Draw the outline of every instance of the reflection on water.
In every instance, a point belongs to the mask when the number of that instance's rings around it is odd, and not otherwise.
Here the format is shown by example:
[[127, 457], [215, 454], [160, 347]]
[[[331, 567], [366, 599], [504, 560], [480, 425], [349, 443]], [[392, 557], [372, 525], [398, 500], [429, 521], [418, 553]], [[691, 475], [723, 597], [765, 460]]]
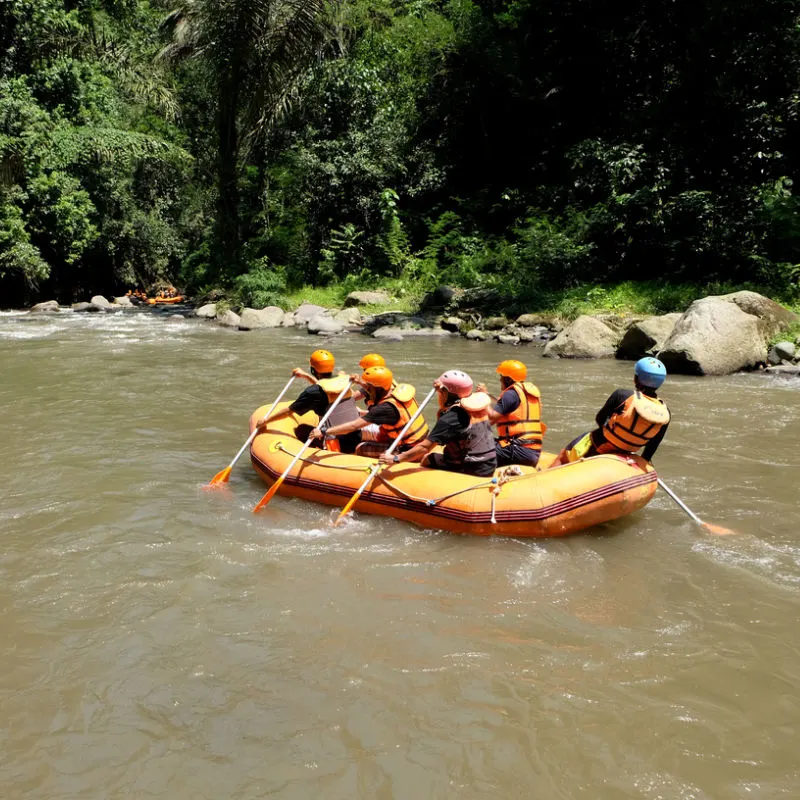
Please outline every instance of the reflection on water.
[[[363, 515], [333, 530], [328, 507], [279, 497], [258, 517], [249, 512], [264, 490], [243, 458], [227, 492], [205, 493], [199, 487], [227, 463], [245, 438], [248, 413], [280, 391], [289, 365], [302, 364], [318, 341], [299, 331], [236, 333], [198, 322], [134, 312], [123, 315], [38, 317], [0, 314], [3, 411], [0, 594], [2, 644], [0, 781], [7, 797], [326, 798], [510, 797], [579, 798], [767, 798], [796, 795], [798, 694], [798, 505], [799, 383], [755, 374], [710, 380], [671, 377], [664, 391], [676, 420], [655, 461], [668, 484], [703, 518], [740, 531], [737, 538], [706, 537], [663, 495], [632, 517], [585, 535], [554, 541], [470, 539]], [[381, 343], [382, 353], [401, 376], [425, 387], [446, 367], [461, 367], [491, 385], [495, 363], [511, 355], [526, 359], [543, 393], [550, 450], [586, 427], [610, 390], [629, 381], [630, 363], [544, 361], [537, 350], [415, 338], [412, 342]], [[372, 346], [361, 336], [327, 341], [348, 370]]]

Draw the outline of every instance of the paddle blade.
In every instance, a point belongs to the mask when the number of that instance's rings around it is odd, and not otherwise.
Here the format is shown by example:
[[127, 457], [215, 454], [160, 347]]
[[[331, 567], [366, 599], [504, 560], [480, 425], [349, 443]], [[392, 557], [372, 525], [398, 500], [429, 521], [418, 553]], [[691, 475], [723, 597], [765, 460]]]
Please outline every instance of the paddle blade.
[[232, 469], [229, 465], [224, 469], [216, 474], [207, 485], [203, 487], [207, 489], [214, 488], [225, 484], [229, 481]]
[[253, 513], [257, 513], [262, 508], [268, 504], [277, 491], [282, 482], [279, 478], [273, 485], [264, 495], [258, 503], [253, 509]]
[[719, 525], [712, 524], [706, 522], [701, 526], [709, 533], [718, 536], [737, 535], [737, 532]]
[[333, 523], [333, 527], [338, 527], [339, 525], [344, 519], [351, 510], [355, 503], [358, 498], [358, 495], [349, 501], [339, 514]]

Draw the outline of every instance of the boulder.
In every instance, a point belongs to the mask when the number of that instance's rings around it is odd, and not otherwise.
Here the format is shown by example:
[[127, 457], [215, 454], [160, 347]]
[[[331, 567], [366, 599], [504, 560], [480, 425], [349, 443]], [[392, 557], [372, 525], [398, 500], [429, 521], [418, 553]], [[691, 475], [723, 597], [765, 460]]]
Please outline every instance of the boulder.
[[516, 320], [516, 324], [522, 327], [539, 327], [537, 326], [552, 327], [555, 325], [556, 321], [554, 316], [549, 314], [539, 314], [527, 313], [519, 316]]
[[620, 337], [618, 333], [594, 317], [584, 315], [579, 317], [562, 331], [546, 345], [543, 355], [547, 357], [582, 358], [608, 358], [613, 357]]
[[307, 324], [307, 330], [309, 334], [313, 334], [325, 336], [335, 335], [344, 331], [345, 325], [341, 322], [336, 320], [328, 314], [320, 314], [311, 319]]
[[346, 326], [361, 325], [362, 321], [362, 316], [359, 310], [355, 306], [337, 311], [333, 314], [333, 319], [341, 323]]
[[800, 376], [800, 365], [779, 365], [775, 366], [770, 366], [765, 369], [764, 372], [769, 374], [785, 376], [786, 377], [796, 377]]
[[250, 330], [280, 327], [284, 316], [284, 311], [276, 306], [269, 306], [259, 310], [250, 308], [244, 308], [240, 316], [240, 322], [239, 326], [240, 330]]
[[440, 327], [417, 327], [397, 325], [391, 326], [383, 326], [373, 331], [371, 335], [375, 338], [393, 339], [402, 338], [410, 336], [451, 336], [451, 332], [445, 330]]
[[463, 323], [461, 319], [457, 317], [446, 317], [440, 321], [441, 327], [446, 330], [452, 332], [458, 332], [460, 329]]
[[57, 300], [50, 300], [42, 302], [36, 304], [30, 309], [31, 313], [58, 313], [60, 310]]
[[486, 330], [492, 331], [493, 330], [500, 330], [508, 325], [508, 320], [504, 317], [496, 316], [494, 317], [489, 317], [485, 319], [482, 327]]
[[735, 304], [744, 312], [759, 318], [763, 335], [768, 339], [774, 337], [780, 332], [789, 328], [800, 321], [800, 317], [771, 299], [752, 291], [741, 291], [733, 293], [705, 298], [710, 299], [717, 298]]
[[106, 308], [111, 306], [111, 303], [103, 296], [98, 295], [92, 297], [90, 301], [92, 304], [96, 305], [101, 308]]
[[393, 311], [389, 311], [365, 318], [362, 332], [369, 336], [376, 330], [382, 327], [393, 326], [407, 330], [413, 328], [417, 328], [424, 327], [428, 324], [425, 319], [407, 314], [403, 312]]
[[81, 302], [72, 304], [71, 309], [75, 312], [99, 312], [102, 310], [101, 307], [93, 303], [85, 302]]
[[118, 305], [122, 307], [133, 307], [134, 305], [130, 298], [131, 297], [126, 296], [114, 297], [114, 304]]
[[442, 309], [452, 304], [455, 300], [463, 294], [463, 290], [453, 288], [448, 286], [442, 285], [427, 294], [422, 301], [421, 308], [427, 310], [431, 310]]
[[194, 316], [203, 319], [215, 319], [217, 315], [216, 307], [216, 303], [209, 303], [199, 307], [194, 313]]
[[632, 325], [646, 318], [640, 315], [609, 313], [592, 314], [593, 317], [621, 335]]
[[678, 312], [664, 315], [648, 317], [638, 322], [633, 323], [625, 332], [616, 352], [616, 357], [620, 359], [637, 360], [647, 355], [653, 355], [660, 350], [674, 329], [675, 325], [682, 315]]
[[217, 319], [218, 324], [222, 326], [234, 328], [238, 328], [240, 324], [240, 316], [231, 310], [227, 310], [220, 316]]
[[780, 341], [770, 349], [768, 355], [768, 362], [772, 365], [776, 365], [780, 364], [784, 361], [791, 361], [795, 358], [797, 349], [793, 343], [788, 341]]
[[508, 333], [500, 333], [495, 336], [495, 339], [501, 344], [517, 346], [520, 342], [520, 337], [516, 335]]
[[348, 294], [344, 302], [345, 308], [361, 305], [385, 305], [392, 302], [392, 298], [384, 291], [355, 291]]
[[296, 325], [295, 312], [286, 312], [283, 319], [281, 323], [281, 327], [292, 327]]
[[489, 334], [485, 331], [478, 329], [472, 329], [466, 333], [466, 339], [473, 341], [485, 341], [489, 338]]
[[294, 311], [294, 320], [293, 324], [297, 326], [304, 326], [313, 318], [327, 311], [324, 307], [309, 303], [303, 303]]
[[670, 372], [698, 375], [723, 375], [754, 367], [767, 360], [767, 351], [761, 319], [742, 310], [738, 304], [719, 296], [711, 296], [693, 302], [676, 324], [671, 334], [657, 355]]

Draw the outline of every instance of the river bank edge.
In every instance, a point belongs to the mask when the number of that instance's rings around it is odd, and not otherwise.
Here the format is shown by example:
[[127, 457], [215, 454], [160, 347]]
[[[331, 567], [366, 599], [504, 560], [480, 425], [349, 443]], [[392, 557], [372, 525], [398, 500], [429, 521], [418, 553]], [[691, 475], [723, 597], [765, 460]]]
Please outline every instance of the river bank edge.
[[659, 357], [671, 372], [692, 375], [720, 375], [762, 369], [781, 374], [800, 374], [800, 315], [766, 296], [746, 289], [692, 300], [683, 312], [647, 314], [625, 309], [591, 310], [588, 297], [586, 313], [567, 314], [551, 311], [516, 314], [502, 312], [503, 298], [495, 290], [466, 290], [442, 286], [424, 296], [415, 309], [385, 290], [350, 292], [341, 304], [334, 307], [308, 302], [302, 295], [296, 309], [287, 311], [277, 306], [233, 309], [226, 298], [210, 302], [155, 305], [137, 304], [135, 298], [94, 296], [88, 301], [62, 308], [56, 301], [45, 301], [27, 310], [32, 314], [114, 312], [145, 310], [154, 313], [194, 317], [223, 328], [244, 331], [274, 328], [302, 327], [311, 335], [330, 337], [356, 333], [380, 340], [398, 341], [419, 336], [461, 336], [473, 342], [493, 342], [516, 348], [542, 346], [544, 357], [581, 359], [612, 358], [632, 360], [651, 355]]

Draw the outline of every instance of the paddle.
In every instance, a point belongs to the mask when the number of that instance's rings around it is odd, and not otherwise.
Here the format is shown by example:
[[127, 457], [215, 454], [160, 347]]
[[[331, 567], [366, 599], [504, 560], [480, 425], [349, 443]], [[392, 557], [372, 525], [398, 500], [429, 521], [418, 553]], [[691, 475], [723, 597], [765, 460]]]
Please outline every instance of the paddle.
[[[341, 521], [351, 510], [363, 492], [372, 480], [382, 465], [382, 462], [378, 461], [362, 484], [340, 513], [333, 524], [334, 527], [338, 526]], [[424, 408], [436, 392], [437, 388], [433, 388], [403, 428], [397, 437], [386, 451], [387, 455], [392, 453], [401, 442], [404, 436], [419, 416]]]
[[724, 527], [704, 522], [693, 512], [688, 507], [659, 477], [657, 482], [661, 487], [682, 510], [698, 525], [714, 535], [731, 535], [736, 533]]
[[[213, 488], [228, 482], [233, 467], [244, 452], [249, 446], [258, 433], [258, 425], [256, 425], [242, 447], [228, 466], [214, 476], [208, 484], [202, 488]], [[261, 421], [262, 422], [270, 417], [276, 407], [288, 390], [296, 377], [292, 376]]]
[[[310, 436], [298, 452], [294, 457], [287, 468], [265, 494], [254, 508], [252, 513], [255, 513], [268, 504], [294, 466], [313, 440]], [[319, 429], [323, 426], [340, 402], [351, 388], [353, 383], [349, 382], [329, 407], [317, 426]]]

